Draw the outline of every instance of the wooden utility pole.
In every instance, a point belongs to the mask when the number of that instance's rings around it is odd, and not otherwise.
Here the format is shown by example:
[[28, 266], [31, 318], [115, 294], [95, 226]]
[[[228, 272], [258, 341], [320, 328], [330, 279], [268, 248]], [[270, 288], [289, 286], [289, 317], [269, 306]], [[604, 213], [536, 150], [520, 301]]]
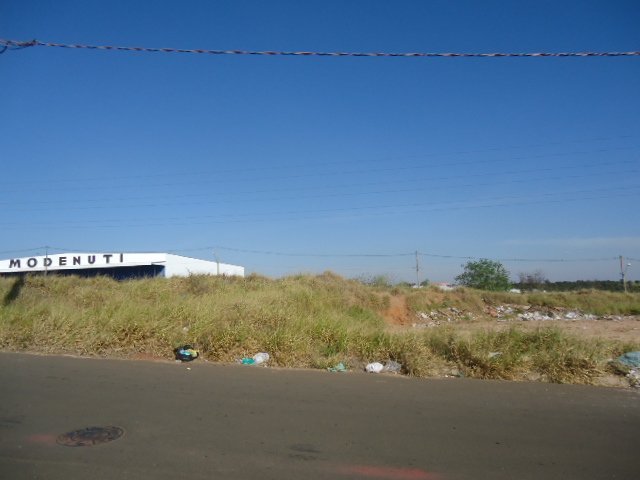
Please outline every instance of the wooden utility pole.
[[416, 249], [415, 253], [416, 267], [416, 288], [419, 288], [420, 286], [419, 273], [419, 261], [418, 252]]

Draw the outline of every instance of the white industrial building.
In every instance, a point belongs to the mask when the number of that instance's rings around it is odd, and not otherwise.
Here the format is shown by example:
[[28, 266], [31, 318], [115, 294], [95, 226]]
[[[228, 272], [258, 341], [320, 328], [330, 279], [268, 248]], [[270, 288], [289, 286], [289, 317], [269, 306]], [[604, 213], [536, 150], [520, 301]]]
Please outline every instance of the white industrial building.
[[197, 275], [225, 275], [244, 276], [244, 267], [165, 253], [133, 253], [119, 252], [117, 253], [67, 253], [0, 260], [0, 275], [21, 275], [29, 273], [36, 273], [43, 274], [51, 272], [57, 274], [88, 276], [104, 275], [119, 279], [147, 277], [167, 277]]

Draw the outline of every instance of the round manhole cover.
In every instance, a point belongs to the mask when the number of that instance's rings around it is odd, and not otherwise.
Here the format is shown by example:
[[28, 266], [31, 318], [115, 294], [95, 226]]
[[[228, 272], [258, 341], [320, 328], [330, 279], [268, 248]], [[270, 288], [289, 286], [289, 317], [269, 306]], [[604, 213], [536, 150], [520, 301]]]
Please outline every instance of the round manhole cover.
[[120, 427], [114, 426], [98, 427], [95, 426], [69, 432], [62, 434], [57, 437], [57, 443], [60, 445], [73, 447], [86, 446], [91, 446], [109, 442], [118, 439], [124, 434], [124, 430]]

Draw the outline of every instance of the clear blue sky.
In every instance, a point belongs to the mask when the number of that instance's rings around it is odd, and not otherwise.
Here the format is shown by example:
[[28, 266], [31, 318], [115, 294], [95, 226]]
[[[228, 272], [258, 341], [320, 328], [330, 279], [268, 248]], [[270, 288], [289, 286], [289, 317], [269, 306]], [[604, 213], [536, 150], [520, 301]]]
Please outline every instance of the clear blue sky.
[[[223, 56], [113, 52], [37, 47], [0, 54], [0, 258], [23, 256], [44, 245], [75, 251], [170, 251], [211, 260], [213, 245], [220, 260], [271, 276], [331, 269], [348, 277], [388, 273], [395, 280], [415, 279], [413, 256], [365, 257], [341, 255], [421, 253], [501, 259], [612, 259], [607, 261], [546, 262], [503, 262], [512, 275], [540, 269], [551, 279], [619, 279], [618, 254], [640, 259], [640, 94], [640, 57], [598, 58], [355, 58]], [[218, 49], [386, 52], [497, 52], [640, 51], [640, 4], [636, 1], [378, 1], [374, 0], [272, 1], [15, 1], [0, 2], [0, 38], [83, 44]], [[421, 275], [433, 281], [451, 281], [465, 259], [421, 256]], [[631, 265], [628, 279], [639, 279], [640, 264]]]

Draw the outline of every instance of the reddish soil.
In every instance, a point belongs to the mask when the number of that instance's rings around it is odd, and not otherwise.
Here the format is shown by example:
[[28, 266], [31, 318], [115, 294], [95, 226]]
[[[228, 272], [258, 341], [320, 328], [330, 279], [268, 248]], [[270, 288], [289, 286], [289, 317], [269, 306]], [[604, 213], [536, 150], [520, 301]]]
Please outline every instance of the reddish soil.
[[399, 326], [410, 326], [412, 322], [412, 314], [408, 308], [405, 296], [401, 295], [395, 295], [390, 297], [390, 305], [386, 312], [383, 315], [385, 319], [390, 325]]

